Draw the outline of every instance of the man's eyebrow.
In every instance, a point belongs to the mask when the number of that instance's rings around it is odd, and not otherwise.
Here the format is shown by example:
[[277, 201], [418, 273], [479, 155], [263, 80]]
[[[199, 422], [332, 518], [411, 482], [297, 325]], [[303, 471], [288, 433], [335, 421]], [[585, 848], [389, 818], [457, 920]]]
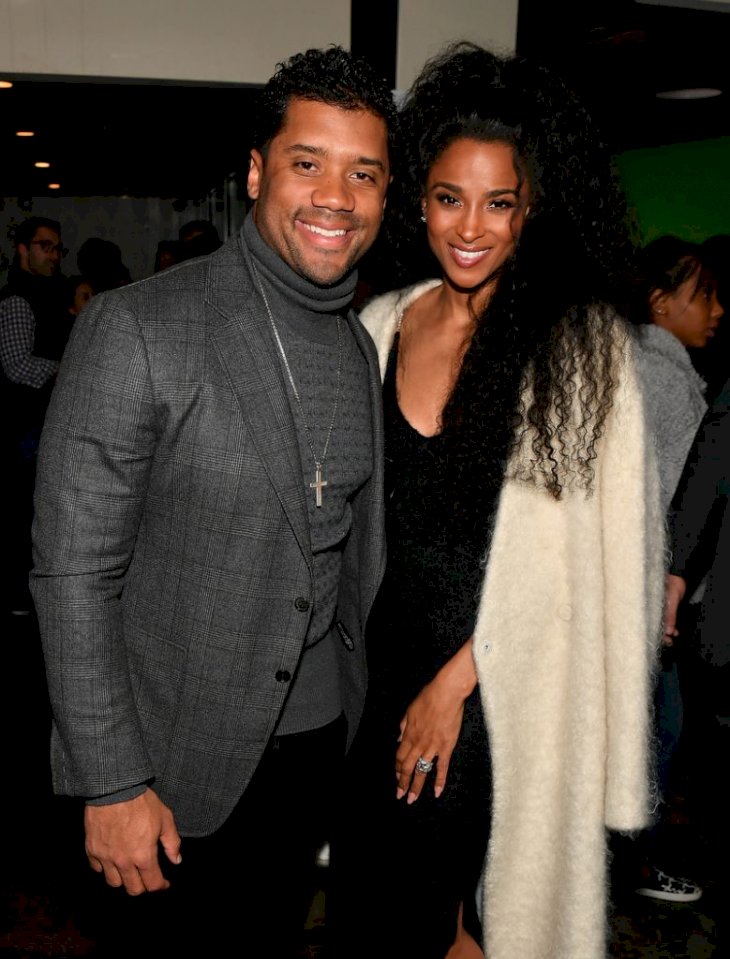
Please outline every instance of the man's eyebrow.
[[326, 156], [328, 151], [324, 148], [301, 143], [296, 143], [288, 146], [285, 152], [290, 154], [303, 152], [319, 156]]
[[[311, 145], [303, 143], [296, 143], [288, 146], [285, 150], [286, 154], [306, 153], [315, 156], [322, 157], [326, 157], [329, 151], [323, 147]], [[365, 156], [361, 156], [353, 159], [353, 163], [357, 165], [376, 167], [384, 173], [386, 168], [382, 160]]]

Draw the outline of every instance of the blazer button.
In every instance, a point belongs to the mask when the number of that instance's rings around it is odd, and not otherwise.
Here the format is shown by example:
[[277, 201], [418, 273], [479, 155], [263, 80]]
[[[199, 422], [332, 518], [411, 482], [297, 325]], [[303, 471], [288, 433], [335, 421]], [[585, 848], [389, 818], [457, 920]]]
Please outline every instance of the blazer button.
[[308, 611], [310, 607], [310, 603], [306, 598], [302, 597], [297, 597], [294, 602], [295, 608], [299, 611], [303, 612]]
[[286, 682], [290, 681], [291, 677], [291, 673], [286, 670], [278, 670], [275, 675], [276, 680], [280, 682]]

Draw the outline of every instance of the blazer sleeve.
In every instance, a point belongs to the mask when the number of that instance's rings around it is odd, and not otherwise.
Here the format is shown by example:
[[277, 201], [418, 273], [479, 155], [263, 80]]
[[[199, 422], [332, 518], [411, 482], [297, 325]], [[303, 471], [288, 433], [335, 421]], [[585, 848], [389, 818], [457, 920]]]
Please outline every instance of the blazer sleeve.
[[95, 798], [151, 779], [152, 767], [142, 739], [130, 683], [123, 632], [121, 598], [140, 523], [156, 441], [154, 401], [148, 359], [140, 329], [122, 294], [99, 295], [82, 314], [69, 342], [49, 408], [40, 446], [33, 533], [34, 565], [30, 584], [37, 610], [55, 726], [61, 745], [61, 771], [53, 769], [57, 791]]

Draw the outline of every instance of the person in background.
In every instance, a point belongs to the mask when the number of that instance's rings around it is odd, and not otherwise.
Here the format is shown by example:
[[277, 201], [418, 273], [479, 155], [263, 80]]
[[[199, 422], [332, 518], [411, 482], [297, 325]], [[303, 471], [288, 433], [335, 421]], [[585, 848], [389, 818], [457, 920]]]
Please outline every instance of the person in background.
[[[706, 385], [693, 366], [688, 350], [703, 350], [716, 333], [724, 311], [717, 298], [717, 280], [706, 262], [703, 246], [667, 234], [651, 242], [641, 251], [638, 262], [639, 279], [635, 317], [639, 322], [639, 367], [657, 452], [662, 493], [662, 511], [666, 513], [677, 488], [692, 443], [707, 408]], [[670, 821], [671, 770], [682, 728], [683, 706], [678, 664], [671, 636], [665, 636], [655, 696], [655, 714], [658, 745], [657, 767], [660, 801], [656, 824], [640, 839], [644, 852], [637, 892], [647, 897], [670, 901], [687, 902], [699, 899], [703, 890], [693, 881], [679, 874]]]
[[96, 294], [88, 280], [82, 274], [76, 274], [68, 277], [66, 288], [66, 321], [62, 328], [64, 337], [61, 351], [61, 355], [64, 351], [73, 326], [78, 316]]
[[159, 272], [181, 261], [180, 246], [178, 241], [172, 240], [160, 240], [157, 246], [153, 271], [155, 273]]
[[730, 234], [714, 234], [703, 241], [702, 246], [703, 259], [717, 280], [717, 296], [720, 303], [726, 311], [730, 304]]
[[406, 97], [402, 113], [408, 169], [390, 202], [394, 259], [412, 254], [402, 278], [412, 284], [371, 300], [361, 315], [376, 344], [384, 383], [388, 563], [368, 631], [369, 688], [366, 709], [341, 787], [349, 807], [331, 843], [335, 956], [486, 957], [494, 959], [603, 959], [606, 946], [606, 827], [630, 831], [646, 824], [649, 815], [650, 687], [661, 625], [662, 531], [655, 460], [646, 429], [629, 328], [618, 316], [624, 308], [633, 251], [627, 237], [624, 204], [588, 113], [558, 79], [535, 64], [459, 42], [426, 65]]
[[99, 953], [108, 957], [296, 956], [316, 877], [315, 857], [338, 801], [343, 759], [362, 712], [366, 679], [363, 631], [384, 567], [382, 412], [375, 348], [350, 307], [357, 280], [356, 264], [380, 231], [398, 119], [389, 88], [365, 61], [333, 47], [295, 55], [280, 66], [261, 92], [247, 186], [253, 205], [241, 231], [215, 252], [93, 299], [76, 321], [44, 430], [40, 459], [32, 582], [53, 710], [52, 773], [56, 792], [83, 798], [87, 860], [106, 879], [110, 916], [100, 930]]
[[79, 273], [68, 278], [67, 287], [68, 291], [67, 310], [73, 317], [77, 317], [81, 311], [96, 293], [86, 278]]
[[[727, 322], [721, 324], [709, 348], [697, 351], [689, 350], [693, 363], [707, 383], [707, 396], [710, 403], [720, 394], [730, 374], [730, 330]], [[703, 260], [714, 275], [717, 282], [717, 298], [726, 313], [730, 307], [730, 234], [713, 234], [702, 242], [702, 252]]]
[[639, 254], [636, 319], [639, 320], [640, 368], [657, 447], [663, 507], [666, 512], [676, 490], [689, 451], [707, 406], [705, 383], [692, 365], [688, 349], [703, 350], [717, 333], [724, 310], [717, 297], [717, 278], [707, 262], [702, 245], [667, 235], [652, 241]]
[[94, 295], [94, 291], [86, 278], [81, 273], [64, 278], [64, 301], [65, 311], [53, 326], [52, 334], [47, 335], [45, 342], [41, 341], [38, 346], [46, 355], [51, 356], [60, 364], [72, 329], [76, 319]]
[[729, 837], [727, 771], [730, 758], [730, 640], [727, 626], [729, 612], [730, 548], [730, 383], [728, 379], [708, 410], [689, 453], [685, 469], [670, 510], [670, 531], [671, 563], [667, 580], [665, 633], [682, 650], [683, 688], [685, 699], [685, 734], [692, 744], [686, 756], [690, 812], [699, 825], [700, 835], [706, 837], [704, 867], [709, 878], [717, 881], [721, 899], [727, 896], [727, 853]]
[[216, 227], [208, 220], [196, 219], [183, 224], [178, 230], [178, 253], [180, 261], [192, 258], [196, 256], [205, 255], [213, 252], [221, 246], [221, 241]]
[[100, 237], [90, 237], [82, 243], [77, 254], [77, 264], [79, 271], [89, 283], [94, 290], [98, 293], [128, 285], [131, 281], [130, 271], [122, 261], [122, 253], [120, 247], [115, 243]]
[[65, 288], [60, 266], [65, 252], [61, 236], [61, 226], [57, 221], [42, 217], [31, 217], [17, 225], [14, 237], [15, 255], [6, 286], [0, 292], [0, 432], [4, 463], [4, 486], [8, 507], [2, 539], [3, 575], [3, 607], [16, 615], [27, 615], [31, 608], [27, 582], [31, 561], [30, 535], [37, 449], [46, 409], [59, 364], [65, 319]]

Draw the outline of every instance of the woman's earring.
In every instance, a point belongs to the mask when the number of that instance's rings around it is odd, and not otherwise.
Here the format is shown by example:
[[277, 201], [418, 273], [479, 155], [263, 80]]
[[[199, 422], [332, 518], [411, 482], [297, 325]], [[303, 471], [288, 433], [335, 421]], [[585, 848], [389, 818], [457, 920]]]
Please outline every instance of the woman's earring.
[[426, 217], [423, 213], [420, 218], [421, 220], [421, 222], [426, 223], [427, 221]]

